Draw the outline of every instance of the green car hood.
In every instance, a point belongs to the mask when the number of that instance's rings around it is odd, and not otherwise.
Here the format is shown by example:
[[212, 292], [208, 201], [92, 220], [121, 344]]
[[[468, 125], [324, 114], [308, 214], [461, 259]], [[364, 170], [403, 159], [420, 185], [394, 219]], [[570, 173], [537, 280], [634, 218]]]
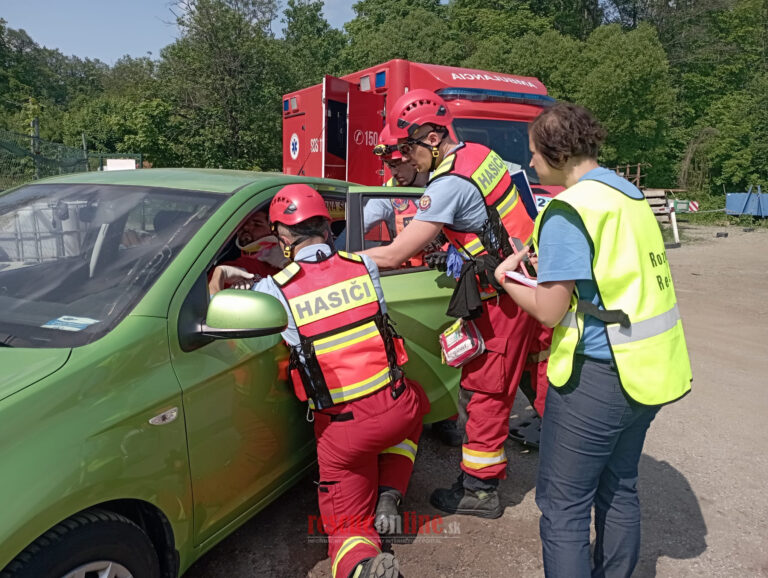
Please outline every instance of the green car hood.
[[66, 363], [71, 353], [71, 349], [65, 348], [55, 349], [33, 348], [0, 348], [0, 400], [5, 398], [57, 371]]

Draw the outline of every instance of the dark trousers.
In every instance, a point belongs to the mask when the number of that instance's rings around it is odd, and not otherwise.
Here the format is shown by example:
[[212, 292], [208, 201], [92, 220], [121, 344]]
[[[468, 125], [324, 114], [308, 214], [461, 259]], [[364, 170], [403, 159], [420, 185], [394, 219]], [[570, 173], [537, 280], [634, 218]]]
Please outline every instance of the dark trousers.
[[[648, 427], [658, 411], [658, 407], [643, 406], [630, 401], [621, 390], [615, 366], [578, 356], [574, 373], [567, 385], [559, 389], [552, 387], [548, 390], [540, 440], [540, 461], [535, 500], [541, 511], [540, 528], [545, 573], [548, 578], [629, 577], [636, 566], [639, 551], [641, 514], [637, 491], [638, 464]], [[590, 520], [593, 503], [595, 508], [596, 539], [593, 560], [590, 562]]]

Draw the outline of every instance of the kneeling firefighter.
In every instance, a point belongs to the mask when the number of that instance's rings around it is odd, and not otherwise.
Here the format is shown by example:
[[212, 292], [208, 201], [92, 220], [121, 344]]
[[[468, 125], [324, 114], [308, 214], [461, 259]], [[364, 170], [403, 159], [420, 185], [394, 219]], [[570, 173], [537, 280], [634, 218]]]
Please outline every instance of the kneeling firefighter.
[[271, 226], [291, 263], [278, 273], [255, 284], [253, 290], [272, 294], [282, 302], [288, 313], [288, 325], [282, 335], [291, 351], [291, 378], [296, 395], [309, 404], [308, 415], [313, 416], [319, 467], [318, 499], [322, 522], [330, 540], [328, 548], [334, 578], [398, 577], [398, 562], [391, 553], [382, 553], [379, 533], [396, 532], [398, 509], [411, 475], [424, 415], [430, 405], [419, 384], [405, 379], [401, 366], [407, 359], [402, 341], [389, 324], [377, 267], [369, 258], [333, 250], [328, 210], [321, 196], [308, 185], [294, 184], [283, 187], [272, 200], [268, 214]]

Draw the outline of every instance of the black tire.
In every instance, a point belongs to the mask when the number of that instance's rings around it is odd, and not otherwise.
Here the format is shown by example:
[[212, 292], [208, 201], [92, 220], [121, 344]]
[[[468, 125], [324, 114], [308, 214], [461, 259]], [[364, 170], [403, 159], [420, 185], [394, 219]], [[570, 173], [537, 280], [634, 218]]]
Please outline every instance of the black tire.
[[71, 517], [54, 527], [30, 545], [0, 572], [0, 578], [62, 578], [72, 571], [89, 563], [104, 561], [115, 562], [129, 571], [133, 578], [160, 578], [158, 556], [147, 534], [137, 525], [127, 518], [107, 510], [91, 509]]

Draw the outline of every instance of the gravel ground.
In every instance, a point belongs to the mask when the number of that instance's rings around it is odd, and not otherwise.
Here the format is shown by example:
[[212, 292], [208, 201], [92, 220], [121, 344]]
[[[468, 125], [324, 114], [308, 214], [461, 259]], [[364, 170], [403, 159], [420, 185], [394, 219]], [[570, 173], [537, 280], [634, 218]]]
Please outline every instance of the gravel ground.
[[[746, 233], [741, 227], [691, 227], [681, 222], [682, 247], [668, 250], [695, 375], [692, 394], [661, 411], [650, 429], [640, 465], [640, 492], [643, 514], [643, 543], [636, 577], [768, 577], [768, 498], [765, 491], [768, 474], [768, 391], [768, 230], [761, 228]], [[533, 499], [538, 454], [509, 440], [507, 447], [509, 478], [500, 485], [506, 513], [496, 521], [463, 516], [445, 516], [443, 535], [430, 534], [426, 523], [417, 532], [391, 544], [405, 577], [543, 576], [538, 535], [538, 512]], [[317, 514], [314, 484], [308, 477], [207, 554], [186, 573], [184, 578], [331, 577], [330, 566], [324, 544], [312, 543], [307, 537], [307, 514]], [[440, 514], [427, 501], [432, 488], [449, 486], [457, 476], [460, 449], [442, 447], [427, 429], [423, 435], [405, 509], [423, 517]], [[516, 412], [528, 411], [519, 397]], [[728, 237], [716, 237], [717, 232], [728, 232]]]

